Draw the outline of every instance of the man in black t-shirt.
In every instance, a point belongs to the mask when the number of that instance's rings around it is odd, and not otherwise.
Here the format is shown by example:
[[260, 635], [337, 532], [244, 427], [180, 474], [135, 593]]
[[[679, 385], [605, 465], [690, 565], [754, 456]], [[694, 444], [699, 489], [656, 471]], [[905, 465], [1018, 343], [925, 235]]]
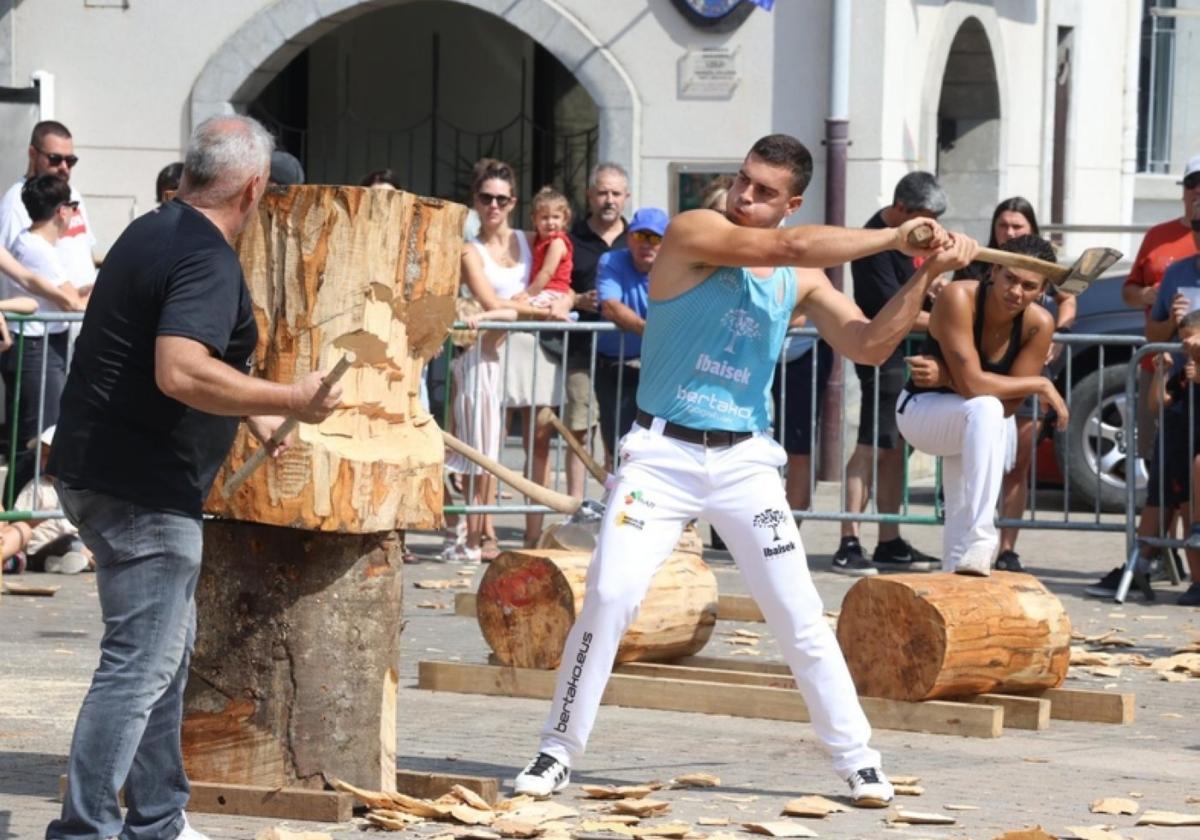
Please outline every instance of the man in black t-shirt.
[[[870, 497], [875, 467], [873, 449], [878, 448], [878, 482], [874, 489], [879, 513], [898, 513], [903, 487], [903, 445], [896, 427], [895, 403], [905, 381], [904, 342], [880, 368], [854, 365], [862, 389], [857, 444], [846, 468], [846, 503], [848, 512], [864, 512]], [[894, 249], [851, 262], [854, 299], [866, 316], [872, 319], [914, 274], [918, 267], [913, 259]], [[946, 195], [931, 173], [916, 171], [904, 176], [896, 185], [892, 204], [875, 213], [864, 228], [892, 228], [916, 217], [938, 218], [946, 210]], [[936, 559], [919, 552], [900, 536], [898, 524], [880, 522], [878, 544], [871, 560], [880, 567], [923, 571], [935, 568]], [[858, 576], [875, 574], [878, 568], [866, 559], [859, 538], [859, 522], [843, 521], [841, 529], [841, 542], [832, 559], [832, 571]], [[927, 329], [929, 300], [925, 312], [919, 316], [913, 330], [923, 331]]]
[[[254, 214], [266, 185], [272, 140], [259, 123], [244, 117], [215, 117], [199, 125], [189, 145], [178, 197], [133, 222], [114, 244], [97, 279], [67, 379], [48, 473], [54, 476], [63, 509], [96, 559], [96, 580], [104, 624], [100, 662], [76, 723], [61, 818], [51, 823], [45, 837], [174, 837], [203, 840], [182, 813], [190, 795], [179, 746], [183, 695], [195, 633], [195, 589], [201, 561], [201, 506], [234, 437], [239, 417], [246, 417], [252, 432], [265, 442], [289, 412], [306, 422], [323, 421], [337, 404], [341, 388], [323, 389], [318, 371], [290, 386], [271, 383], [246, 375], [259, 336], [238, 259], [230, 243]], [[127, 811], [123, 820], [117, 798], [123, 786]]]
[[[596, 291], [597, 266], [601, 257], [610, 250], [625, 248], [627, 227], [623, 212], [629, 193], [627, 172], [618, 163], [606, 162], [593, 167], [587, 192], [588, 214], [576, 221], [569, 231], [573, 246], [572, 290], [575, 294], [575, 306], [580, 322], [601, 321]], [[563, 422], [576, 438], [586, 445], [587, 432], [598, 423], [598, 407], [591, 378], [592, 334], [572, 333], [567, 352], [567, 383]], [[584, 493], [585, 473], [582, 460], [569, 452], [566, 469], [568, 492], [581, 499]]]

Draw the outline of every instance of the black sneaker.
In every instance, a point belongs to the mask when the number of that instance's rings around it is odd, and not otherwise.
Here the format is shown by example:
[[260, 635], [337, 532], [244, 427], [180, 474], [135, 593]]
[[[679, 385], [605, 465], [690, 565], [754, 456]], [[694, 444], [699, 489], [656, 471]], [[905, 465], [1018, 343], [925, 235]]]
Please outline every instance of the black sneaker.
[[1000, 571], [1017, 572], [1021, 572], [1025, 571], [1019, 559], [1019, 555], [1015, 551], [1009, 550], [1004, 550], [997, 558], [994, 564], [994, 568]]
[[904, 538], [898, 537], [887, 542], [882, 542], [878, 544], [872, 558], [873, 562], [886, 568], [913, 571], [930, 571], [940, 565], [938, 559], [925, 554], [914, 548]]
[[877, 574], [878, 570], [866, 559], [859, 540], [855, 537], [843, 537], [839, 546], [832, 559], [831, 566], [831, 571], [852, 576], [868, 576]]
[[[1093, 597], [1107, 599], [1114, 599], [1124, 571], [1124, 567], [1115, 567], [1096, 584], [1084, 588], [1084, 594]], [[1133, 581], [1128, 594], [1132, 595], [1139, 594], [1148, 601], [1154, 601], [1156, 596], [1150, 586], [1150, 582], [1146, 573], [1140, 571], [1133, 574]]]
[[1177, 601], [1178, 605], [1183, 606], [1200, 607], [1200, 583], [1192, 583], [1186, 591], [1180, 595]]

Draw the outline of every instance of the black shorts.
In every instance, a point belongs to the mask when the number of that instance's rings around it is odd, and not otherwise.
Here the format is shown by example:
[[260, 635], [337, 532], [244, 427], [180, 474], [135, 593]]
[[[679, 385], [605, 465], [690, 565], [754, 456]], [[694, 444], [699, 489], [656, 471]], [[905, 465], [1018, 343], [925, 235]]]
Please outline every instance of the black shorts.
[[[772, 386], [775, 416], [775, 439], [780, 439], [779, 433], [782, 428], [782, 444], [788, 455], [809, 455], [812, 451], [815, 428], [820, 419], [822, 397], [832, 369], [832, 349], [828, 344], [818, 341], [815, 348], [778, 369]], [[817, 364], [816, 390], [813, 389], [813, 368], [814, 356]], [[784, 397], [782, 411], [780, 404], [781, 389]]]
[[[1197, 405], [1197, 419], [1190, 424], [1186, 406], [1165, 411], [1155, 444], [1148, 471], [1148, 483], [1146, 505], [1171, 510], [1189, 501], [1191, 469], [1196, 450], [1200, 448], [1200, 405]], [[1189, 436], [1189, 424], [1192, 428]]]
[[[906, 381], [906, 367], [902, 356], [897, 355], [888, 359], [883, 366], [877, 369], [869, 366], [855, 365], [861, 389], [861, 402], [857, 443], [869, 447], [876, 443], [875, 432], [875, 420], [878, 415], [878, 433], [877, 444], [879, 449], [890, 450], [898, 447], [900, 439], [896, 424], [895, 411], [898, 396]], [[878, 413], [875, 404], [875, 386], [878, 378]]]

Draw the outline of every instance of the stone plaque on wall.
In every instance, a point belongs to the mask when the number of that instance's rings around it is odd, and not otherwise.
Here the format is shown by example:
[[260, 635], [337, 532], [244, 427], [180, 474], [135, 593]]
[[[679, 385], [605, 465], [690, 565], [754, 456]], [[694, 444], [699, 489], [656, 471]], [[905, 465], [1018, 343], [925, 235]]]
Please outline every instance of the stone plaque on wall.
[[692, 47], [678, 61], [678, 94], [680, 99], [729, 99], [740, 82], [737, 65], [738, 50], [724, 47]]

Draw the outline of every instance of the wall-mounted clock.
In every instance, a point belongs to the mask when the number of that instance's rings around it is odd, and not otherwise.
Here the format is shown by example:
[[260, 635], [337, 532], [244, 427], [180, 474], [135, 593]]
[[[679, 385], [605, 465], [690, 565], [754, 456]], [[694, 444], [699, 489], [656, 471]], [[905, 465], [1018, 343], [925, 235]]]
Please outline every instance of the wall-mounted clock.
[[755, 8], [755, 4], [746, 0], [673, 0], [674, 4], [688, 21], [697, 27], [712, 32], [726, 32], [737, 28]]

